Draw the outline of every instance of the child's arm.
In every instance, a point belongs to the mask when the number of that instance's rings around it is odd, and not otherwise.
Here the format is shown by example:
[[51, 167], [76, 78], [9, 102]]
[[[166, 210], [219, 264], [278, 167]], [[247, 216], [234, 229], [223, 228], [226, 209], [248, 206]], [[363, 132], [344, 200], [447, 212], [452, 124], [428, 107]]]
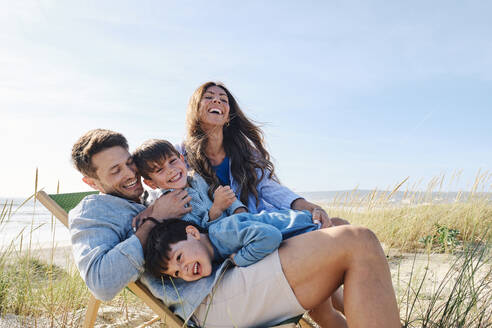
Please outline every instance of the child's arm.
[[233, 215], [234, 214], [248, 212], [248, 208], [239, 200], [238, 200], [236, 196], [236, 200], [232, 203], [232, 205], [227, 208], [226, 211], [225, 210], [227, 216]]
[[236, 265], [241, 266], [248, 266], [260, 260], [277, 249], [282, 241], [282, 234], [278, 229], [271, 225], [256, 221], [249, 221], [247, 215], [227, 217], [209, 226], [209, 237], [211, 241], [215, 246], [221, 257], [225, 258], [235, 253], [233, 260]]

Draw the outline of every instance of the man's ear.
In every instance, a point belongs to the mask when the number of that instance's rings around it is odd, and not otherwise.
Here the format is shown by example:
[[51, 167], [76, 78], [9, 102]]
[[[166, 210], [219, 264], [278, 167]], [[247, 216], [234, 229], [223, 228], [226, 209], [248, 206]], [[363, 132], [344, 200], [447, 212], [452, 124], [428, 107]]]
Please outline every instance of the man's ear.
[[153, 189], [157, 189], [158, 188], [155, 183], [151, 180], [150, 179], [146, 179], [144, 178], [143, 180], [146, 185]]
[[97, 180], [94, 178], [86, 176], [85, 175], [82, 179], [82, 181], [88, 185], [92, 188], [96, 190], [97, 190], [101, 191], [97, 184]]
[[187, 225], [185, 229], [186, 233], [190, 235], [195, 239], [199, 240], [200, 238], [200, 234], [199, 230], [195, 227], [191, 225]]

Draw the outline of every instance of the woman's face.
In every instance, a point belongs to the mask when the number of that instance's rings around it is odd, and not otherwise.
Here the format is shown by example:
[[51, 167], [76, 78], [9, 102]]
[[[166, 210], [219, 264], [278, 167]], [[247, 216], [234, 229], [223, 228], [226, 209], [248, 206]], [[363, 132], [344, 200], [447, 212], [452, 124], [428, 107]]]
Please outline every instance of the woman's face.
[[229, 112], [230, 110], [228, 97], [225, 91], [221, 87], [215, 86], [209, 86], [206, 90], [201, 99], [199, 105], [199, 111], [200, 123], [203, 128], [213, 128], [219, 126], [221, 127], [229, 121]]

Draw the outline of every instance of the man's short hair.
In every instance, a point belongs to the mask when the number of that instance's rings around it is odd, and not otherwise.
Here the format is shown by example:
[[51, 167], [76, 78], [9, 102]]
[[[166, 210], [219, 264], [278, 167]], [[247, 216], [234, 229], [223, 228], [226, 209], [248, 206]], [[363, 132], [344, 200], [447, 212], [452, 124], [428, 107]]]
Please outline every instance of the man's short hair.
[[171, 246], [183, 240], [187, 239], [186, 227], [190, 225], [198, 229], [199, 232], [203, 233], [207, 233], [207, 230], [197, 225], [197, 224], [179, 219], [167, 219], [156, 224], [149, 233], [148, 236], [145, 248], [145, 269], [156, 277], [163, 276], [162, 272], [167, 270], [170, 259], [169, 254], [171, 250]]
[[84, 176], [88, 176], [93, 178], [97, 178], [96, 171], [97, 168], [92, 164], [92, 156], [106, 149], [116, 146], [120, 146], [127, 150], [129, 147], [126, 138], [121, 134], [113, 131], [102, 129], [94, 129], [89, 131], [77, 140], [72, 149], [72, 161], [77, 170], [81, 172]]
[[173, 145], [169, 142], [165, 140], [159, 139], [151, 139], [146, 141], [134, 151], [133, 156], [134, 161], [140, 174], [146, 179], [150, 179], [149, 174], [155, 170], [155, 164], [165, 161], [168, 158], [173, 155], [180, 156], [180, 154]]

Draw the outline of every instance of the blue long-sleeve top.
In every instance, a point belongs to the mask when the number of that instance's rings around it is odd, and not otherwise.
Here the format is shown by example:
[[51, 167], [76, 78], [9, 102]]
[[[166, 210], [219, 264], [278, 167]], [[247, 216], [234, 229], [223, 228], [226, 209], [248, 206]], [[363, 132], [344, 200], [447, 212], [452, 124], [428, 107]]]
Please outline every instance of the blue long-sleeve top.
[[[188, 175], [188, 187], [185, 188], [191, 198], [190, 204], [192, 207], [192, 211], [184, 215], [181, 219], [186, 221], [195, 223], [204, 228], [208, 227], [211, 223], [209, 216], [209, 210], [213, 204], [213, 200], [210, 199], [208, 195], [208, 185], [204, 179], [197, 173]], [[145, 199], [143, 199], [143, 203], [148, 206], [154, 201], [162, 195], [172, 190], [170, 189], [157, 189], [147, 193]], [[218, 220], [229, 216], [233, 214], [235, 210], [241, 207], [246, 207], [237, 199], [233, 204], [222, 213], [216, 220]]]
[[174, 279], [171, 283], [169, 279], [159, 280], [144, 270], [144, 255], [142, 246], [138, 238], [134, 234], [131, 224], [133, 217], [146, 208], [144, 205], [122, 198], [106, 194], [86, 196], [69, 214], [69, 223], [74, 260], [84, 281], [96, 298], [105, 301], [110, 300], [129, 283], [138, 279], [147, 286], [152, 294], [162, 300], [172, 311], [186, 320], [191, 317], [193, 312], [210, 292], [227, 266], [228, 260], [213, 267], [212, 275], [193, 282], [186, 282], [180, 279]]
[[312, 215], [307, 211], [284, 210], [276, 212], [268, 212], [264, 211], [258, 214], [244, 213], [236, 214], [213, 222], [208, 229], [208, 235], [211, 242], [214, 247], [214, 261], [219, 262], [235, 253], [234, 262], [239, 266], [248, 266], [260, 260], [278, 248], [282, 240], [298, 234], [318, 229], [318, 226], [312, 222]]
[[[247, 206], [249, 212], [254, 213], [258, 213], [265, 210], [268, 211], [273, 211], [285, 209], [290, 209], [293, 202], [297, 199], [302, 198], [302, 197], [269, 177], [270, 171], [266, 170], [264, 175], [262, 177], [260, 168], [256, 170], [257, 176], [261, 178], [256, 187], [258, 194], [258, 205], [254, 196], [251, 193], [248, 198], [248, 204], [244, 204]], [[232, 160], [229, 160], [229, 175], [230, 185], [239, 200], [241, 197], [241, 193], [238, 181], [232, 176], [232, 172], [230, 168], [232, 164]], [[184, 144], [179, 144], [174, 146], [184, 157], [186, 162], [187, 155]]]

